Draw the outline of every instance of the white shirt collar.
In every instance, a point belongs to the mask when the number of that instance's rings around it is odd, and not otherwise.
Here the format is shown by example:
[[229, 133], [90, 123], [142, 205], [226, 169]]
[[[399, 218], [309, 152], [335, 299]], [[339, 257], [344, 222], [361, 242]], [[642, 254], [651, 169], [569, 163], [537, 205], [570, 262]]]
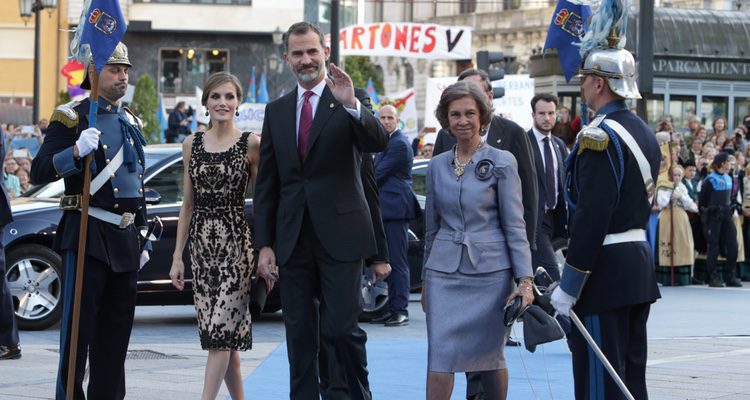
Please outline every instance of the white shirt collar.
[[[320, 98], [321, 97], [324, 90], [326, 84], [326, 80], [324, 79], [315, 86], [315, 87], [311, 89], [314, 94], [316, 95]], [[298, 83], [298, 95], [297, 99], [298, 103], [303, 99], [304, 95], [304, 93], [308, 90], [303, 87]]]
[[544, 138], [549, 137], [551, 137], [551, 131], [549, 136], [545, 135], [536, 128], [537, 127], [532, 126], [532, 129], [537, 140], [537, 141], [542, 142]]

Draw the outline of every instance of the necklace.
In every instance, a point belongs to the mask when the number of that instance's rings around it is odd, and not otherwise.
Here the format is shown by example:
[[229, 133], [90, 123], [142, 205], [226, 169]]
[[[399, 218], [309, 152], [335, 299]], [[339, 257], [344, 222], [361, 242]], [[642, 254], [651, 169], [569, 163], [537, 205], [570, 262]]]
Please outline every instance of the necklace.
[[481, 140], [477, 146], [471, 154], [467, 162], [463, 163], [459, 162], [458, 149], [458, 143], [454, 148], [454, 172], [458, 180], [464, 173], [466, 166], [471, 163], [471, 158], [476, 152], [483, 144]]

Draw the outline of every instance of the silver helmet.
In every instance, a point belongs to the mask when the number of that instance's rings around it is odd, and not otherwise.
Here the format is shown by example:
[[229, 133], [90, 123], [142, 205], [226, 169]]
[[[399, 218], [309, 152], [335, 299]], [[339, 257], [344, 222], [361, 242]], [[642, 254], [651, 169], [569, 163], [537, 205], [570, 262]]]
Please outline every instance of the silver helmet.
[[636, 68], [633, 55], [627, 50], [615, 47], [610, 47], [606, 48], [597, 48], [589, 52], [584, 61], [582, 66], [579, 70], [579, 76], [591, 74], [605, 78], [611, 90], [618, 96], [628, 99], [640, 99], [641, 97], [637, 85]]
[[[129, 67], [133, 67], [129, 59], [127, 46], [119, 41], [112, 54], [108, 59], [106, 64], [111, 64], [126, 65]], [[93, 56], [89, 59], [89, 63], [85, 69], [85, 73], [84, 78], [80, 86], [81, 89], [91, 89], [90, 81], [88, 75], [88, 65], [93, 64]]]

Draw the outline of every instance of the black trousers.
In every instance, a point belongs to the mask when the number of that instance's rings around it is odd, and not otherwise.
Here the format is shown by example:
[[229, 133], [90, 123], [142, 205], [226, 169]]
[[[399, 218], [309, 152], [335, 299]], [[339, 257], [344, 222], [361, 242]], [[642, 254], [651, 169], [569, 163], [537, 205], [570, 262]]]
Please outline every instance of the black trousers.
[[[86, 397], [91, 400], [98, 399], [107, 399], [120, 400], [125, 398], [125, 376], [124, 365], [134, 318], [137, 284], [137, 271], [118, 273], [112, 271], [110, 266], [96, 259], [87, 256], [84, 263], [83, 284], [78, 337], [74, 395], [75, 400], [85, 399], [82, 384], [87, 358], [89, 363], [89, 379]], [[72, 315], [72, 302], [76, 277], [76, 252], [66, 250], [63, 254], [64, 281], [63, 286], [63, 312], [60, 336], [60, 362], [58, 373], [56, 391], [56, 400], [65, 400], [70, 350]]]
[[12, 298], [6, 277], [7, 268], [6, 265], [5, 250], [2, 244], [3, 234], [3, 227], [0, 227], [0, 346], [11, 346], [19, 343], [19, 339]]
[[709, 215], [704, 224], [704, 233], [707, 243], [707, 252], [706, 263], [707, 271], [711, 280], [718, 279], [717, 270], [717, 261], [720, 251], [720, 246], [724, 246], [726, 260], [724, 264], [724, 278], [726, 282], [735, 277], [736, 263], [738, 252], [738, 244], [736, 238], [736, 230], [733, 221], [732, 216]]
[[[648, 398], [646, 385], [647, 333], [646, 327], [650, 309], [650, 303], [628, 306], [594, 315], [585, 316], [580, 319], [636, 400], [644, 400]], [[618, 387], [577, 328], [573, 328], [569, 337], [569, 346], [572, 352], [573, 368], [576, 400], [610, 400], [625, 399]]]
[[388, 285], [389, 297], [389, 311], [393, 314], [399, 314], [408, 315], [408, 306], [410, 286], [410, 272], [408, 258], [408, 221], [396, 221], [390, 220], [384, 222], [390, 262], [392, 269], [391, 273], [385, 280]]
[[559, 281], [561, 278], [552, 242], [554, 231], [554, 219], [552, 211], [540, 216], [542, 219], [541, 229], [537, 229], [536, 244], [536, 250], [531, 250], [532, 260], [532, 266], [534, 270], [540, 266], [544, 267], [554, 281]]
[[[320, 399], [321, 391], [319, 380], [321, 374], [325, 381], [323, 393], [324, 399], [371, 399], [366, 366], [366, 333], [358, 327], [358, 316], [361, 310], [360, 295], [363, 260], [344, 262], [335, 260], [329, 255], [321, 244], [306, 212], [300, 235], [288, 263], [280, 267], [280, 287], [290, 369], [290, 399], [310, 400]], [[325, 349], [320, 363], [322, 371], [318, 370], [318, 357], [320, 349]]]

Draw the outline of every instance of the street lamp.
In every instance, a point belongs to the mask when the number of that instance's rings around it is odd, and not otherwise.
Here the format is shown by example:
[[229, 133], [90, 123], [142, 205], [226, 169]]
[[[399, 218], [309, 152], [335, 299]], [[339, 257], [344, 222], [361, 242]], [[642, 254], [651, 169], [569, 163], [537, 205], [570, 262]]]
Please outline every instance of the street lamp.
[[39, 119], [39, 99], [40, 65], [40, 27], [41, 23], [40, 16], [40, 11], [46, 8], [51, 9], [57, 7], [57, 0], [19, 0], [20, 12], [20, 16], [25, 20], [29, 19], [34, 12], [35, 16], [35, 33], [34, 37], [35, 42], [34, 53], [34, 84], [33, 105], [32, 124], [36, 124]]
[[283, 33], [278, 25], [275, 30], [272, 33], [272, 40], [274, 44], [278, 46], [282, 44], [283, 43], [283, 39], [284, 31]]

